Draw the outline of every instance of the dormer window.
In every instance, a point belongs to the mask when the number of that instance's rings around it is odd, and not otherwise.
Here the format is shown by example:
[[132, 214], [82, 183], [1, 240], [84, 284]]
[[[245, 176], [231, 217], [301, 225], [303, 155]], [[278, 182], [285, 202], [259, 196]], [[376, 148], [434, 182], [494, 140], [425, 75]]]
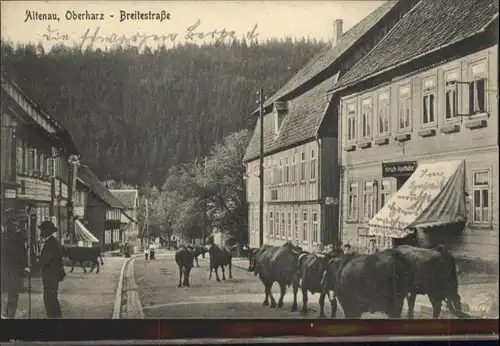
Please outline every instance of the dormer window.
[[287, 113], [288, 109], [287, 101], [277, 101], [274, 103], [275, 115], [275, 134], [278, 134], [283, 123], [283, 121]]

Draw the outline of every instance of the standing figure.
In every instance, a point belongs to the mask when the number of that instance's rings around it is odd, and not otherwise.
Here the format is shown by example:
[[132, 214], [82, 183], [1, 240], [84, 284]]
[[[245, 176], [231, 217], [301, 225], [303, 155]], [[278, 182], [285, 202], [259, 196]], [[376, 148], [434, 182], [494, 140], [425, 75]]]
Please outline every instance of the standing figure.
[[146, 245], [144, 250], [145, 260], [148, 260], [149, 256], [149, 247]]
[[367, 250], [367, 254], [373, 254], [380, 251], [379, 250], [378, 248], [377, 248], [375, 239], [370, 239]]
[[155, 258], [155, 246], [152, 242], [149, 246], [149, 256], [151, 260], [154, 260]]
[[57, 231], [57, 229], [53, 223], [47, 220], [48, 221], [43, 221], [39, 227], [41, 236], [43, 243], [39, 259], [42, 272], [43, 292], [43, 298], [46, 311], [48, 318], [62, 318], [62, 313], [60, 304], [58, 300], [58, 293], [59, 283], [63, 280], [66, 275], [64, 269], [62, 261], [62, 249], [60, 243], [54, 236]]
[[7, 290], [7, 299], [5, 311], [1, 314], [3, 318], [14, 319], [17, 310], [19, 295], [24, 289], [24, 271], [29, 272], [28, 263], [27, 252], [25, 247], [24, 236], [15, 217], [15, 209], [7, 209], [6, 214], [7, 220], [4, 227], [2, 227], [1, 240], [1, 260], [2, 290]]

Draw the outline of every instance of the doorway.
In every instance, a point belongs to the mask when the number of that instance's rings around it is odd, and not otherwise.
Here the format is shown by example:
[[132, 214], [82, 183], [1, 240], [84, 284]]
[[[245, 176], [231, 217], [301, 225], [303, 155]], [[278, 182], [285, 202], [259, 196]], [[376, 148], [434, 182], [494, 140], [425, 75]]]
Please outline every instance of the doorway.
[[406, 182], [410, 177], [412, 175], [410, 174], [406, 175], [401, 175], [397, 177], [396, 178], [396, 187], [398, 191]]

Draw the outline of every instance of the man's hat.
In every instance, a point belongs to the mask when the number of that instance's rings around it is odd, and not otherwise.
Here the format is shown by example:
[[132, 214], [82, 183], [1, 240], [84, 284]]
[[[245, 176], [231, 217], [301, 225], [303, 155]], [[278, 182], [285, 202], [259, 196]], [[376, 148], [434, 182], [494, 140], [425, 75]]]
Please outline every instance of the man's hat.
[[43, 221], [40, 226], [38, 226], [41, 232], [41, 237], [45, 238], [54, 233], [57, 232], [57, 228], [55, 226], [51, 221], [47, 220], [45, 221]]

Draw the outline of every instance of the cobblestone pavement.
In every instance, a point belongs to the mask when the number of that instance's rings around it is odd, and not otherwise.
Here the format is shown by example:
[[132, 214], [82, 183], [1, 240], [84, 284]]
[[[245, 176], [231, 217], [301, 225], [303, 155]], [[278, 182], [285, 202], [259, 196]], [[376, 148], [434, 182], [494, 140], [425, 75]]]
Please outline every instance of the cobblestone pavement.
[[[64, 267], [67, 274], [65, 279], [60, 283], [59, 298], [63, 315], [63, 318], [73, 319], [86, 318], [111, 318], [113, 311], [116, 291], [121, 269], [125, 259], [121, 257], [104, 257], [104, 266], [101, 266], [99, 274], [87, 272], [85, 275], [80, 267], [75, 266], [73, 273], [69, 273], [70, 267]], [[41, 278], [32, 278], [31, 311], [31, 318], [46, 318], [46, 314], [43, 302]], [[25, 319], [29, 318], [29, 297], [28, 293], [22, 293], [19, 299], [18, 308], [15, 319]], [[6, 298], [6, 294], [2, 292], [2, 309]], [[25, 285], [26, 289], [28, 285], [26, 281]]]
[[[191, 273], [191, 287], [183, 288], [178, 288], [178, 270], [172, 254], [164, 255], [153, 261], [146, 261], [142, 258], [135, 259], [134, 274], [139, 292], [139, 296], [145, 318], [276, 318], [283, 319], [316, 318], [319, 312], [318, 294], [309, 295], [309, 306], [311, 310], [306, 317], [297, 312], [290, 311], [293, 298], [291, 289], [288, 290], [284, 300], [285, 304], [282, 309], [272, 308], [261, 306], [264, 299], [263, 286], [259, 279], [252, 274], [241, 268], [233, 266], [233, 278], [217, 283], [214, 276], [209, 282], [208, 262], [199, 260], [200, 268], [194, 267]], [[419, 312], [416, 308], [415, 318], [430, 318], [431, 314]], [[273, 294], [276, 300], [279, 298], [279, 288], [276, 284], [273, 288]], [[365, 314], [365, 318], [386, 318], [380, 314]], [[235, 260], [235, 264], [245, 268], [248, 262]], [[299, 310], [302, 305], [302, 296], [299, 292], [298, 297]], [[330, 309], [328, 301], [326, 307], [326, 314], [330, 315]], [[338, 311], [337, 317], [343, 318], [342, 312]]]

